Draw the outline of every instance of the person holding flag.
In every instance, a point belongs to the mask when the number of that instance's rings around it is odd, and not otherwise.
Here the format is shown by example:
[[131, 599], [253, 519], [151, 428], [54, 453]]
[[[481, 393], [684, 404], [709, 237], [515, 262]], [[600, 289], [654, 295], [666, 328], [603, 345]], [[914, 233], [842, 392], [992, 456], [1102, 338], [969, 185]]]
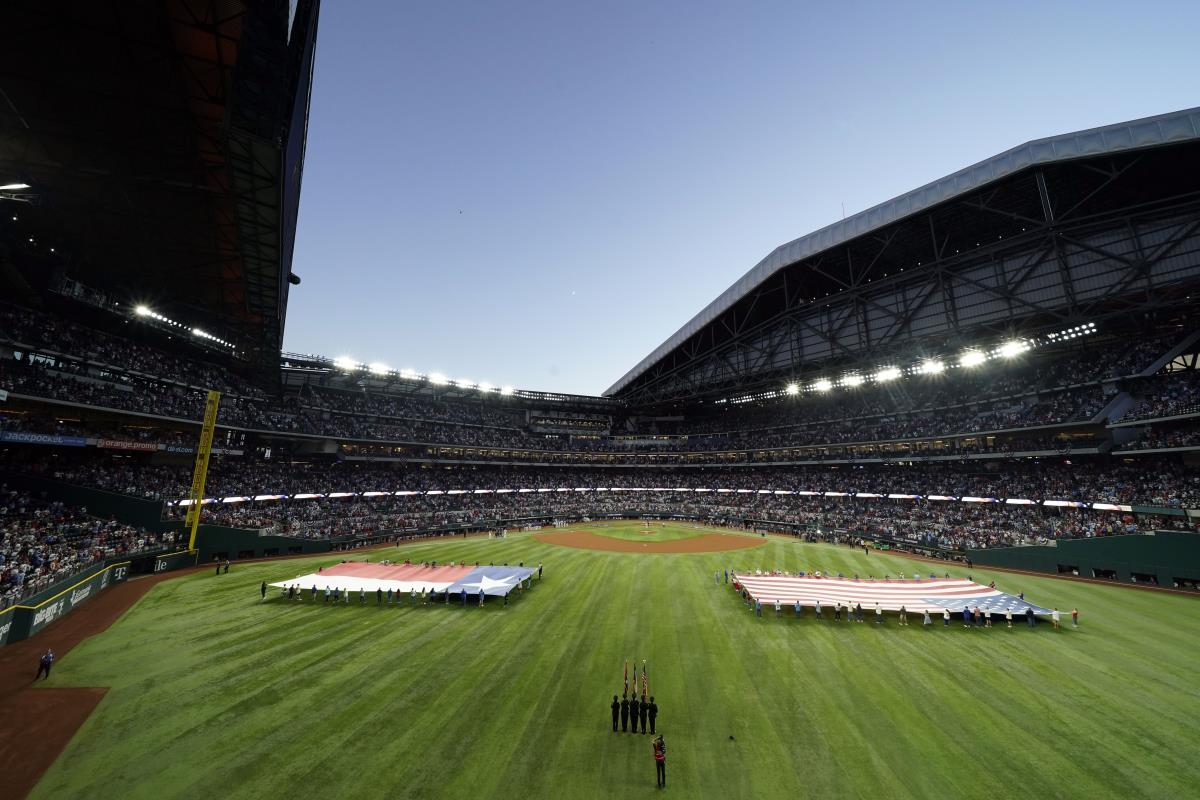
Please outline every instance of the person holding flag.
[[[630, 732], [634, 733], [638, 733], [638, 728], [640, 705], [636, 691], [630, 701], [629, 709], [630, 723]], [[636, 688], [636, 678], [635, 680], [635, 690]]]

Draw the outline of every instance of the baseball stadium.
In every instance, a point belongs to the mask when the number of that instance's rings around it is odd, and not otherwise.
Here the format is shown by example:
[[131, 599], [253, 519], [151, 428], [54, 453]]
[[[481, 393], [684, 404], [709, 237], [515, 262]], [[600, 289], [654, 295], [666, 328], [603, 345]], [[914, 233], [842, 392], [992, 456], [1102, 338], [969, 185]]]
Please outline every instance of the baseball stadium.
[[0, 59], [0, 795], [13, 798], [314, 797], [383, 798], [638, 797], [655, 790], [685, 798], [1184, 797], [1197, 791], [1200, 684], [1200, 107], [1033, 139], [778, 246], [755, 264], [730, 265], [729, 287], [598, 395], [488, 384], [283, 347], [289, 293], [305, 290], [293, 267], [320, 17], [350, 10], [317, 0], [166, 0], [121, 13], [111, 4], [17, 2], [1, 12], [9, 36]]

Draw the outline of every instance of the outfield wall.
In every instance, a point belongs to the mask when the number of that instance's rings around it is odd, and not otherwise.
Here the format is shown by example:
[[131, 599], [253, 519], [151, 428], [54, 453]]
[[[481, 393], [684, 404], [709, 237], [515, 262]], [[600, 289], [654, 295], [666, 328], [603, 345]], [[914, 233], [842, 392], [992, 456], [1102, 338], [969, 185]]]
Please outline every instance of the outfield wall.
[[1029, 546], [968, 551], [968, 557], [975, 564], [1054, 574], [1069, 574], [1087, 578], [1108, 577], [1124, 583], [1146, 583], [1172, 589], [1176, 580], [1200, 581], [1200, 534], [1169, 531], [1157, 531], [1148, 535], [1139, 534], [1071, 540], [1059, 540], [1052, 546]]

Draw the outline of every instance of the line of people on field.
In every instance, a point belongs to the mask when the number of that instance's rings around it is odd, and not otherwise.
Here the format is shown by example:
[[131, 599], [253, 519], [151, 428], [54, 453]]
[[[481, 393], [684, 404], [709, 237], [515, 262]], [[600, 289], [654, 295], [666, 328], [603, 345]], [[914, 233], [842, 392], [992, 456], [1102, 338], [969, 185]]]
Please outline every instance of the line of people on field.
[[[972, 610], [969, 606], [963, 606], [962, 613], [963, 627], [974, 628], [992, 628], [992, 608], [981, 609], [978, 605]], [[834, 604], [833, 620], [841, 622], [844, 608], [847, 621], [862, 623], [866, 617], [861, 603], [843, 605], [839, 601]], [[1038, 621], [1032, 607], [1027, 605], [1024, 611], [1024, 617], [1029, 627], [1034, 628]], [[877, 601], [874, 607], [874, 622], [878, 625], [885, 623], [884, 611]], [[898, 613], [898, 625], [908, 626], [908, 609], [902, 605]], [[1061, 614], [1055, 607], [1051, 613], [1052, 627], [1057, 630], [1061, 627]], [[929, 628], [932, 624], [930, 609], [925, 608], [922, 613], [922, 627]], [[1013, 610], [1007, 607], [1003, 612], [1006, 625], [1010, 630], [1013, 626]], [[950, 626], [951, 614], [950, 608], [942, 608], [943, 627]], [[754, 598], [753, 605], [756, 616], [762, 617], [762, 599]], [[777, 598], [774, 602], [775, 617], [783, 617], [783, 604]], [[822, 606], [819, 600], [814, 603], [815, 618], [819, 621], [823, 619]], [[1072, 626], [1078, 628], [1079, 611], [1074, 607], [1071, 612]], [[794, 614], [796, 618], [801, 618], [803, 606], [799, 600], [794, 603]]]
[[[612, 731], [617, 733], [619, 719], [621, 732], [638, 733], [640, 724], [640, 733], [647, 734], [647, 721], [649, 725], [649, 733], [654, 735], [658, 711], [658, 707], [653, 696], [647, 700], [644, 693], [640, 702], [636, 693], [630, 698], [627, 694], [623, 694], [621, 700], [614, 694], [611, 706], [612, 722]], [[632, 722], [632, 728], [627, 726]]]

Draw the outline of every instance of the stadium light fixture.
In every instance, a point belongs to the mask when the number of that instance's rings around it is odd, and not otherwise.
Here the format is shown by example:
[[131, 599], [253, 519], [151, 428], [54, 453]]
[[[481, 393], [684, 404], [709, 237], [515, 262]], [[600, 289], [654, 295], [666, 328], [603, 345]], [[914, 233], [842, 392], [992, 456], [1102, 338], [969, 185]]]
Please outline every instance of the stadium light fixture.
[[818, 391], [828, 391], [832, 389], [833, 385], [831, 381], [827, 379], [822, 379], [817, 381], [813, 384], [813, 388]]
[[1028, 349], [1028, 344], [1020, 341], [1011, 341], [1003, 344], [998, 348], [998, 352], [1002, 357], [1009, 358], [1013, 358]]
[[468, 389], [472, 389], [477, 388], [478, 384], [474, 381], [470, 379], [457, 379], [454, 383], [461, 388]]
[[391, 369], [385, 364], [381, 362], [373, 362], [368, 366], [370, 373], [377, 375], [386, 375]]
[[400, 377], [406, 379], [416, 379], [419, 377], [418, 373], [414, 370], [410, 368], [407, 368], [400, 371]]
[[846, 386], [855, 387], [859, 386], [864, 382], [864, 378], [858, 374], [849, 374], [842, 377], [842, 384]]
[[885, 382], [900, 378], [901, 372], [897, 367], [885, 367], [876, 372], [874, 377], [877, 382]]
[[340, 356], [334, 359], [334, 366], [342, 370], [351, 371], [356, 367], [356, 362], [350, 356]]
[[980, 365], [986, 360], [986, 356], [981, 352], [977, 350], [971, 350], [962, 354], [959, 360], [960, 367], [972, 367]]
[[135, 313], [139, 316], [147, 316], [151, 314], [151, 310], [147, 306], [143, 305], [137, 305], [135, 308]]
[[931, 359], [924, 362], [920, 365], [919, 370], [922, 374], [937, 374], [943, 372], [945, 368], [944, 363], [938, 360]]
[[22, 190], [31, 188], [30, 184], [22, 183], [9, 183], [11, 184], [0, 185], [0, 191], [9, 191]]
[[480, 382], [478, 387], [480, 392], [486, 393], [494, 391], [495, 388], [490, 382], [484, 381]]
[[786, 385], [785, 390], [786, 394], [791, 395], [798, 395], [800, 391], [800, 388], [798, 384], [793, 382]]
[[449, 384], [449, 379], [444, 375], [440, 373], [431, 373], [428, 378], [431, 384], [438, 386]]
[[500, 389], [500, 394], [504, 396], [508, 396], [512, 395], [514, 391], [513, 387], [509, 386], [505, 386]]

